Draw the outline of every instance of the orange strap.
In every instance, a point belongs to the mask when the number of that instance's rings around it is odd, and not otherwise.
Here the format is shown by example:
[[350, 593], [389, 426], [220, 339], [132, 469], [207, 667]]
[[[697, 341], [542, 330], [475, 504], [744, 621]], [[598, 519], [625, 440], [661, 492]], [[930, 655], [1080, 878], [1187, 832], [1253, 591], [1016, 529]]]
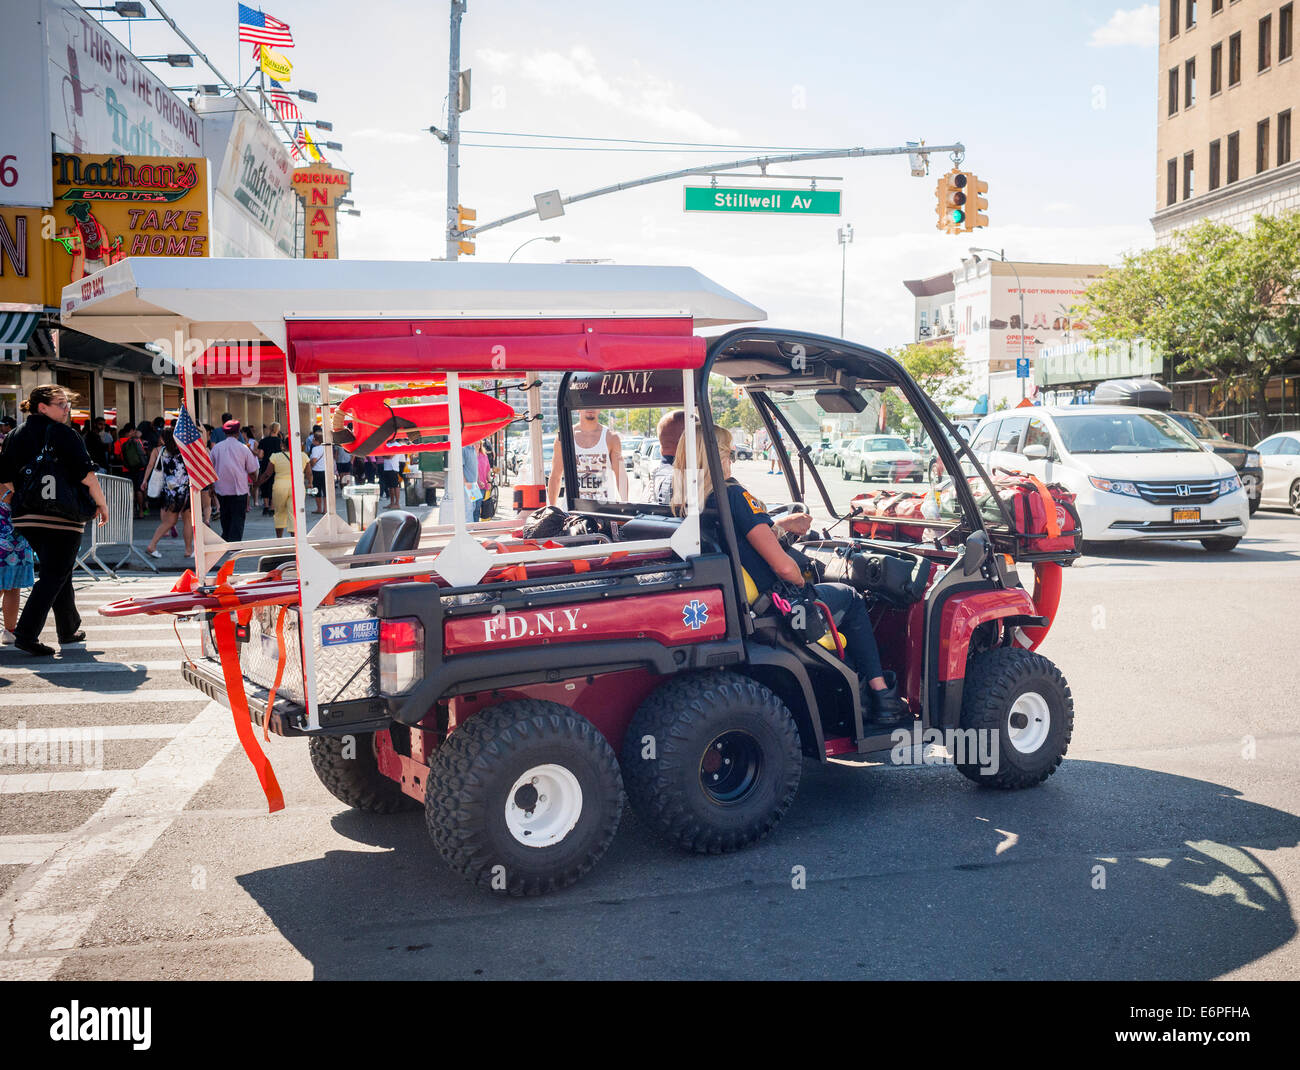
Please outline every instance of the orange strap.
[[219, 612], [214, 615], [213, 623], [217, 649], [237, 734], [246, 755], [254, 767], [268, 803], [270, 813], [284, 808], [283, 794], [269, 762], [259, 745], [252, 728], [234, 631], [234, 614], [226, 612]]
[[1057, 515], [1057, 506], [1055, 500], [1044, 483], [1031, 473], [1023, 473], [1024, 477], [1036, 488], [1044, 504], [1048, 536], [1057, 537], [1062, 533]]
[[269, 722], [278, 689], [281, 684], [286, 663], [286, 648], [283, 627], [288, 607], [282, 605], [277, 616], [276, 629], [278, 656], [276, 673], [267, 698], [263, 726], [263, 739], [269, 742]]

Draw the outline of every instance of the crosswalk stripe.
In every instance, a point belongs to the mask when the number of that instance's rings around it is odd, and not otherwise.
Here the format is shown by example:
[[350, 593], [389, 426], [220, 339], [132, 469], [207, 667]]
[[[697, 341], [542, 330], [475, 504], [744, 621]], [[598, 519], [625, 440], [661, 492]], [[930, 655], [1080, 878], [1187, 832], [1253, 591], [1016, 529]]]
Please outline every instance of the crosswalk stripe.
[[0, 840], [0, 866], [11, 865], [31, 865], [45, 862], [61, 844], [61, 838], [52, 840], [32, 840], [22, 837], [2, 836]]
[[114, 789], [129, 787], [133, 782], [138, 770], [64, 770], [55, 772], [23, 774], [0, 774], [0, 795]]
[[[29, 743], [33, 732], [41, 732], [45, 740], [52, 742], [90, 738], [105, 740], [130, 740], [175, 738], [184, 728], [184, 723], [146, 724], [90, 726], [55, 726], [37, 729], [25, 729], [25, 740]], [[14, 729], [0, 729], [0, 732], [14, 732]]]
[[128, 691], [119, 692], [85, 691], [47, 693], [43, 692], [14, 694], [7, 691], [0, 691], [0, 707], [109, 704], [156, 704], [186, 702], [210, 701], [195, 688]]
[[[211, 701], [181, 733], [132, 775], [131, 783], [117, 789], [86, 824], [59, 847], [32, 882], [21, 886], [6, 917], [0, 917], [0, 955], [47, 955], [40, 959], [0, 961], [0, 977], [53, 977], [62, 963], [57, 953], [73, 949], [92, 925], [102, 904], [109, 898], [203, 785], [210, 780], [236, 744], [227, 709]], [[91, 906], [85, 906], [88, 892], [95, 896]]]
[[75, 662], [65, 661], [49, 662], [43, 665], [3, 665], [0, 675], [6, 676], [33, 675], [41, 676], [93, 672], [129, 672], [145, 671], [152, 672], [179, 671], [183, 661], [177, 660], [133, 662]]
[[[111, 640], [107, 639], [67, 645], [63, 648], [81, 651], [97, 651], [127, 649], [175, 649], [175, 636], [168, 642], [166, 633], [161, 633], [156, 639]], [[3, 664], [3, 657], [6, 652], [12, 652], [16, 660], [29, 661], [30, 656], [11, 647], [0, 647], [0, 664]]]
[[[131, 633], [144, 632], [158, 632], [173, 633], [173, 624], [169, 620], [165, 623], [149, 623], [123, 622], [113, 625], [83, 624], [82, 628], [88, 636], [107, 635], [127, 631]], [[201, 621], [193, 620], [181, 621], [179, 627], [183, 634], [187, 632], [199, 633]], [[44, 634], [55, 633], [52, 625], [48, 625]]]

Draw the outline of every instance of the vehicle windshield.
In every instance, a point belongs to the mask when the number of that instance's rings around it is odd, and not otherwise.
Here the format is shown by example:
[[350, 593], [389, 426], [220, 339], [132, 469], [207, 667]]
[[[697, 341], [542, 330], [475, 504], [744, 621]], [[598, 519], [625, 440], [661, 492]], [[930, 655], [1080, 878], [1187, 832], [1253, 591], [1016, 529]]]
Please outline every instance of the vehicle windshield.
[[1206, 418], [1197, 413], [1171, 413], [1172, 418], [1181, 426], [1198, 439], [1220, 439], [1220, 435], [1209, 422]]
[[863, 446], [866, 452], [910, 452], [908, 445], [902, 438], [882, 436], [867, 438]]
[[1127, 413], [1057, 414], [1055, 421], [1066, 450], [1073, 454], [1174, 452], [1200, 452], [1202, 448], [1174, 419], [1162, 413], [1146, 412]]

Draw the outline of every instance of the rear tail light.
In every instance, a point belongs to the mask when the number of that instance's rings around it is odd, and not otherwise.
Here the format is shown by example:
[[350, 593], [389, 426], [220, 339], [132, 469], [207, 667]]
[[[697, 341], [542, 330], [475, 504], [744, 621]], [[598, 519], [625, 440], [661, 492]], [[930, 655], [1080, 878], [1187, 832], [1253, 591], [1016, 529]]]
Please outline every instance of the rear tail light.
[[424, 628], [418, 618], [398, 618], [381, 621], [379, 643], [380, 691], [387, 695], [401, 695], [411, 690], [423, 675]]

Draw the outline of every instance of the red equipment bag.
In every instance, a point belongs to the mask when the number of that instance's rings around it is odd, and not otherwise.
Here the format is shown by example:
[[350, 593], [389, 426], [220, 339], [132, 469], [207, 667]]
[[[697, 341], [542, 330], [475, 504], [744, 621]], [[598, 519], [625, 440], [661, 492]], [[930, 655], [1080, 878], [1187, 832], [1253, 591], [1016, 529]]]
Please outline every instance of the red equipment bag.
[[[920, 518], [925, 495], [909, 492], [879, 491], [860, 495], [853, 499], [852, 506], [869, 516], [879, 516]], [[926, 528], [869, 519], [859, 519], [851, 522], [851, 528], [854, 535], [871, 538], [877, 535], [897, 541], [922, 542]]]
[[1010, 514], [1023, 552], [1036, 554], [1070, 552], [1076, 550], [1081, 533], [1081, 522], [1073, 503], [1076, 496], [1057, 484], [1045, 484], [1032, 474], [1016, 472], [998, 468], [992, 474], [996, 493]]

